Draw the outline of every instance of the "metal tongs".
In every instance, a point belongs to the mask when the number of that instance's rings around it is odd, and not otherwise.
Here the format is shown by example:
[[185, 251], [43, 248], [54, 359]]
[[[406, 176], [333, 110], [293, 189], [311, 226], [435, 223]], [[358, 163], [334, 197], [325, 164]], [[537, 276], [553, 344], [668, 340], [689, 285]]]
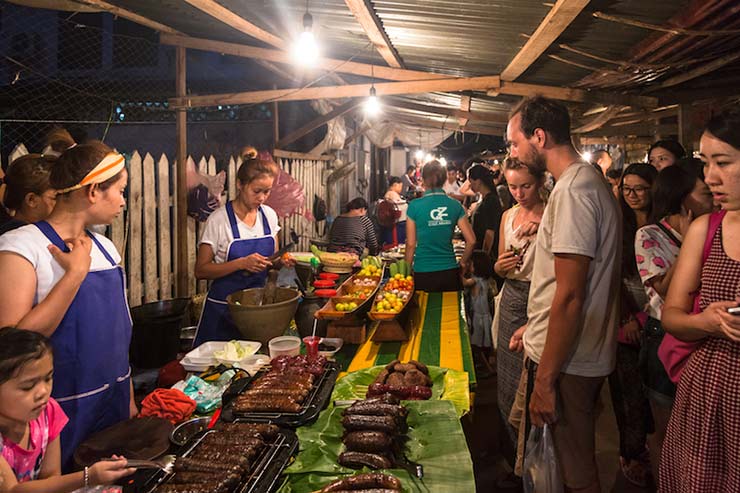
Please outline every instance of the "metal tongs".
[[[172, 472], [176, 456], [171, 454], [169, 455], [165, 455], [158, 459], [154, 460], [127, 459], [126, 467], [140, 469], [159, 469], [168, 474]], [[114, 461], [119, 459], [110, 458], [102, 459], [102, 460], [109, 461]]]

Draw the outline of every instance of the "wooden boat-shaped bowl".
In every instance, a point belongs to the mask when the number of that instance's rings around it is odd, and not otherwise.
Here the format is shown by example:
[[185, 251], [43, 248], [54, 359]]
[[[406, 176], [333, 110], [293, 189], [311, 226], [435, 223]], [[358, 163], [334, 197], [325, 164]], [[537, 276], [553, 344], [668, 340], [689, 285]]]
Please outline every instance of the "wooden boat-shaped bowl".
[[[379, 288], [383, 272], [378, 276], [369, 277], [375, 281], [375, 285], [364, 300], [352, 295], [360, 290], [355, 284], [353, 280], [364, 278], [356, 274], [347, 279], [337, 290], [337, 296], [330, 298], [322, 308], [315, 312], [315, 318], [325, 320], [338, 320], [349, 316], [354, 317], [358, 317], [365, 314], [371, 307]], [[357, 307], [350, 311], [340, 311], [336, 309], [336, 305], [340, 303], [348, 303], [353, 301], [357, 303]]]

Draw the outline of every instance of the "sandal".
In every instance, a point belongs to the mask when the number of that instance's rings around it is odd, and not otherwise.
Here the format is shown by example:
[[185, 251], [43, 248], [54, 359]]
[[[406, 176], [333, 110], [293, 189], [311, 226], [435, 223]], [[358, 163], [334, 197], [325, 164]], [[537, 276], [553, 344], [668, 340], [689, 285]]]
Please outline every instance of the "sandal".
[[620, 466], [623, 476], [632, 484], [642, 488], [646, 488], [648, 484], [648, 478], [650, 474], [650, 469], [648, 465], [639, 460], [631, 460], [620, 457]]

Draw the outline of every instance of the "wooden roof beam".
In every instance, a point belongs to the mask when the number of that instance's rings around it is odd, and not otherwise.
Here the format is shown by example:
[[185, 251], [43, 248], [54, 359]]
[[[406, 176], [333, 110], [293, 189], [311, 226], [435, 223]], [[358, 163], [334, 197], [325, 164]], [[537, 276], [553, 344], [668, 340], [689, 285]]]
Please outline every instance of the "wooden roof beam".
[[[472, 99], [470, 95], [462, 95], [460, 102], [460, 110], [464, 112], [470, 112], [471, 104]], [[463, 127], [467, 124], [469, 119], [466, 117], [458, 117], [458, 123]]]
[[527, 70], [567, 28], [589, 2], [589, 0], [558, 0], [525, 44], [508, 65], [501, 73], [502, 80], [509, 81], [515, 80]]
[[456, 120], [441, 122], [426, 119], [409, 115], [393, 114], [386, 114], [385, 121], [414, 125], [430, 129], [453, 131], [461, 131], [501, 137], [505, 133], [503, 128], [490, 127], [475, 125], [468, 125], [463, 128], [458, 125]]
[[553, 99], [576, 102], [589, 102], [605, 104], [615, 104], [652, 109], [658, 107], [658, 98], [654, 97], [629, 95], [612, 92], [606, 92], [560, 87], [502, 81], [500, 87], [493, 91], [489, 91], [489, 95], [507, 94], [528, 97], [539, 95]]
[[[290, 54], [284, 51], [266, 48], [262, 48], [241, 44], [229, 43], [185, 36], [179, 36], [161, 35], [159, 41], [163, 44], [221, 53], [242, 57], [287, 64], [293, 64]], [[435, 73], [372, 65], [336, 59], [320, 58], [317, 62], [316, 67], [326, 70], [387, 80], [405, 81], [413, 80], [446, 79], [450, 76]]]
[[362, 27], [375, 48], [390, 67], [400, 68], [404, 68], [404, 64], [400, 56], [391, 43], [376, 12], [370, 0], [344, 0], [347, 6]]
[[175, 29], [125, 9], [101, 0], [76, 0], [80, 3], [108, 12], [112, 14], [126, 19], [136, 23], [150, 28], [160, 32], [176, 35], [183, 34]]
[[213, 0], [184, 0], [190, 5], [208, 14], [236, 30], [248, 35], [253, 38], [257, 39], [277, 48], [284, 49], [288, 48], [286, 41], [262, 29], [248, 21], [242, 17], [222, 6]]
[[[365, 97], [370, 93], [371, 84], [357, 84], [353, 85], [310, 87], [297, 89], [293, 88], [287, 89], [252, 91], [237, 93], [191, 96], [170, 99], [169, 103], [173, 108], [184, 107], [202, 107], [232, 104], [248, 104], [278, 101], [282, 102], [287, 101], [322, 99], [334, 99], [350, 97]], [[466, 78], [449, 78], [438, 80], [391, 82], [373, 84], [378, 96], [400, 94], [414, 94], [439, 91], [487, 90], [498, 86], [500, 82], [499, 76], [485, 76]]]
[[335, 108], [328, 113], [321, 115], [297, 129], [293, 132], [282, 138], [276, 143], [275, 147], [281, 149], [287, 145], [297, 140], [333, 119], [341, 116], [352, 110], [362, 103], [362, 100], [358, 99], [353, 99]]

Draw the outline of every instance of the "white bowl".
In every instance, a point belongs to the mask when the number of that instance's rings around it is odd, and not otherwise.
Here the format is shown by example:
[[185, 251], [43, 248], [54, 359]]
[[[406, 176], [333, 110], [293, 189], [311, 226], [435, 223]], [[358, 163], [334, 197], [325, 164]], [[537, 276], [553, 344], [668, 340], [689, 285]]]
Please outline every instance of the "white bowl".
[[342, 348], [343, 344], [343, 339], [339, 338], [323, 338], [319, 341], [319, 345], [323, 344], [334, 347], [335, 349], [328, 351], [323, 351], [319, 350], [319, 354], [329, 359], [333, 359], [334, 355]]
[[270, 340], [268, 344], [270, 359], [283, 355], [294, 356], [300, 355], [301, 338], [290, 336], [280, 336]]

